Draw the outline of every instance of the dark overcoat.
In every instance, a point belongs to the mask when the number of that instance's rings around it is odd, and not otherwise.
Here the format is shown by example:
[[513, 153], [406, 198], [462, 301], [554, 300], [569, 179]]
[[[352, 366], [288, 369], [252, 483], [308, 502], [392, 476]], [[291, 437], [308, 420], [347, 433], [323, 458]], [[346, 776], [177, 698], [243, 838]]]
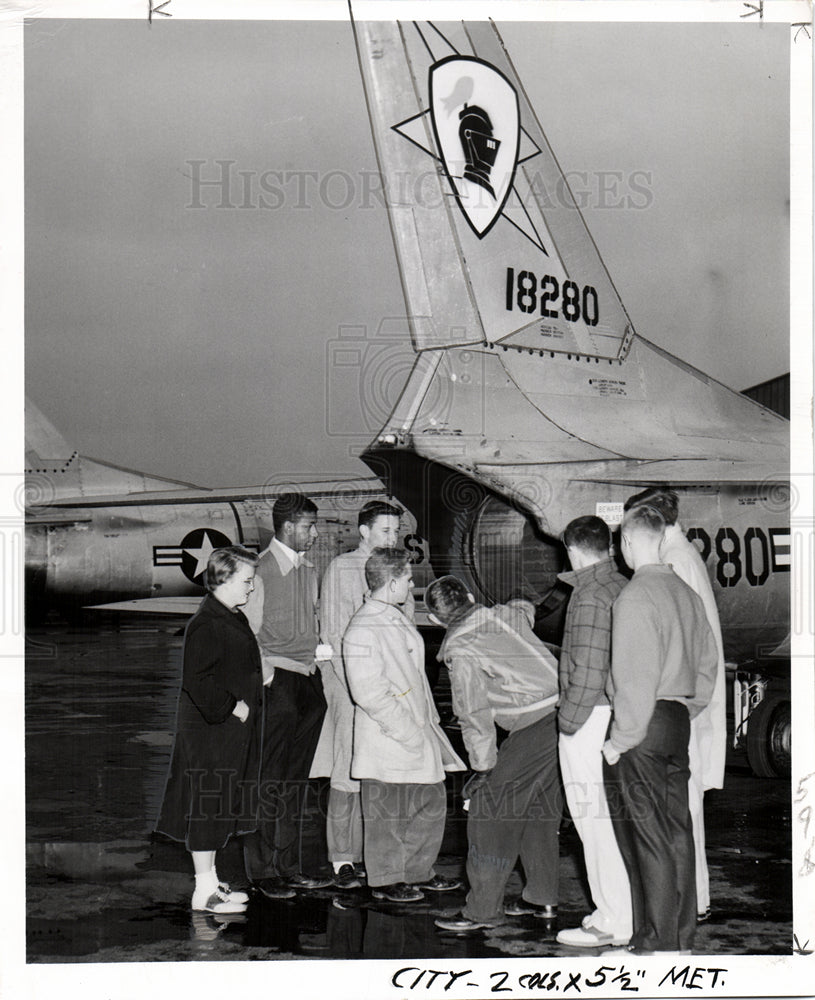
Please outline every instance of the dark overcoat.
[[[174, 747], [156, 831], [185, 842], [189, 851], [204, 851], [220, 849], [231, 836], [256, 830], [263, 696], [260, 654], [255, 637], [242, 611], [232, 611], [209, 593], [186, 627], [183, 651], [182, 687], [179, 696]], [[250, 707], [245, 724], [231, 713], [240, 699]]]

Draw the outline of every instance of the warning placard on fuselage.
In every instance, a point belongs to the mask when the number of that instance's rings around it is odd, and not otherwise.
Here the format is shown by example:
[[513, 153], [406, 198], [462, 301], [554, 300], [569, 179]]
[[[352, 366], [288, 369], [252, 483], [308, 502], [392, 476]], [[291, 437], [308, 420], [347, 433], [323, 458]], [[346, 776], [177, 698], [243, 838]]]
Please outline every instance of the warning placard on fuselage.
[[627, 383], [625, 379], [606, 377], [596, 377], [588, 379], [588, 384], [594, 394], [601, 396], [611, 396], [624, 397], [628, 396]]
[[622, 521], [624, 512], [623, 508], [624, 506], [623, 502], [597, 502], [595, 512], [596, 516], [600, 518], [611, 528], [618, 526]]

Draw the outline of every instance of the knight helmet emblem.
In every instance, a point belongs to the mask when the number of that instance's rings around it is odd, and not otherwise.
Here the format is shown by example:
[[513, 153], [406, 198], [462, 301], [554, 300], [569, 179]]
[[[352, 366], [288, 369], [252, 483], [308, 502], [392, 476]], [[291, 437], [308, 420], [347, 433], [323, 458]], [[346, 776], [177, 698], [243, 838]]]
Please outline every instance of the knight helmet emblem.
[[513, 184], [520, 143], [520, 111], [518, 97], [514, 87], [498, 69], [477, 57], [456, 55], [444, 58], [430, 67], [428, 85], [431, 120], [437, 149], [449, 184], [464, 217], [479, 240], [485, 237], [501, 214]]
[[487, 112], [477, 105], [469, 106], [465, 103], [459, 114], [459, 136], [466, 163], [463, 174], [466, 179], [480, 185], [495, 199], [495, 193], [490, 182], [490, 173], [495, 163], [501, 141], [495, 138], [491, 121]]

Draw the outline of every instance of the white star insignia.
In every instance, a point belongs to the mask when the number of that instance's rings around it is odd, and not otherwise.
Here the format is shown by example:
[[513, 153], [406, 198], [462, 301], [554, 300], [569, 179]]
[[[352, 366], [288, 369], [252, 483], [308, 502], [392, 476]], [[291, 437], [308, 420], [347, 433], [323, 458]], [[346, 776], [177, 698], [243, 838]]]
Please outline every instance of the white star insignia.
[[200, 548], [195, 549], [191, 548], [187, 548], [183, 550], [197, 560], [197, 564], [192, 576], [196, 578], [206, 569], [210, 555], [216, 547], [212, 544], [206, 531], [205, 530]]

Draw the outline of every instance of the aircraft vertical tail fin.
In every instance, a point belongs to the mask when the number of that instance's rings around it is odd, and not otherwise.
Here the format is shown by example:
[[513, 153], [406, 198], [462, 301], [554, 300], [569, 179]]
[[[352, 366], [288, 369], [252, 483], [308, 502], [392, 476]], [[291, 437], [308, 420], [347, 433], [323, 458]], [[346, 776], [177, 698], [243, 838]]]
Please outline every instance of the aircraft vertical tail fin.
[[623, 358], [633, 335], [632, 325], [492, 21], [440, 26], [429, 22], [360, 22], [355, 31], [367, 103], [416, 350], [479, 344], [500, 345], [617, 360]]
[[25, 465], [27, 506], [47, 505], [59, 499], [86, 497], [105, 495], [129, 495], [142, 492], [166, 490], [184, 487], [196, 490], [201, 489], [183, 481], [153, 476], [137, 470], [128, 469], [84, 456], [72, 447], [32, 401], [27, 398], [25, 406]]
[[25, 405], [25, 459], [27, 472], [47, 466], [60, 465], [70, 460], [76, 453], [61, 434], [30, 399], [26, 398]]

